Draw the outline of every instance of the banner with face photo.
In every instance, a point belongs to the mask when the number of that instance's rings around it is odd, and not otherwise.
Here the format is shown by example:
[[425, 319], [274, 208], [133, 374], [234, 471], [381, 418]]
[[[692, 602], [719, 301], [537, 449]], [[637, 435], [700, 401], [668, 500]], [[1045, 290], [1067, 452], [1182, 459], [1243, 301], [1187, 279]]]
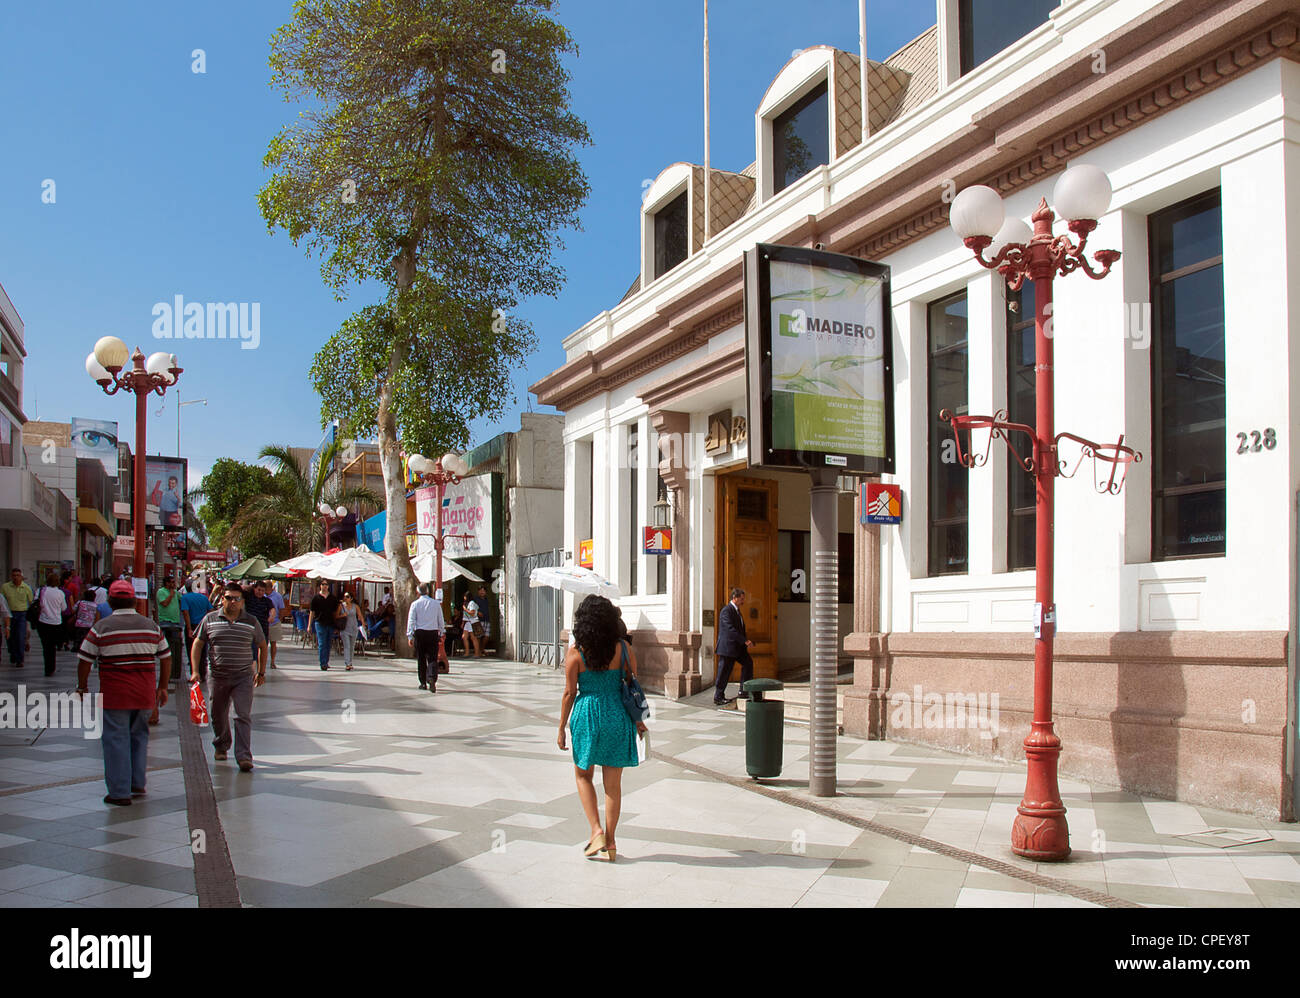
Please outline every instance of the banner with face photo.
[[145, 460], [145, 502], [158, 507], [161, 529], [180, 531], [184, 530], [183, 517], [187, 484], [187, 460], [180, 458], [148, 456]]
[[100, 460], [108, 477], [114, 479], [118, 477], [119, 456], [118, 451], [118, 423], [114, 421], [73, 417], [71, 421], [71, 439], [76, 457]]

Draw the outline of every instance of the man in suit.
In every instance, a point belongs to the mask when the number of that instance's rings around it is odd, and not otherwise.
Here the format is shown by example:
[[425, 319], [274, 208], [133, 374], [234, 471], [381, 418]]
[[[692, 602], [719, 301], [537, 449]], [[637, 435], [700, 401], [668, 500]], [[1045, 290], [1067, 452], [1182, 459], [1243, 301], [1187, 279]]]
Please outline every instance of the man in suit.
[[725, 706], [729, 701], [725, 694], [735, 660], [741, 663], [741, 686], [753, 676], [753, 662], [748, 650], [753, 644], [746, 636], [745, 624], [741, 610], [745, 602], [745, 593], [743, 589], [736, 587], [731, 589], [731, 599], [720, 611], [718, 617], [718, 634], [715, 652], [717, 667], [714, 701], [715, 706]]

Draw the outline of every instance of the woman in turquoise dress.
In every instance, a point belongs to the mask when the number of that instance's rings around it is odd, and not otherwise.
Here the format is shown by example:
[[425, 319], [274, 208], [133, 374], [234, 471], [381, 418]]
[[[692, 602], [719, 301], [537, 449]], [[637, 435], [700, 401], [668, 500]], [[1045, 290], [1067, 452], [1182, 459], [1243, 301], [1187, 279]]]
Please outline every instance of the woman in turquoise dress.
[[[589, 595], [575, 611], [573, 630], [575, 646], [570, 648], [565, 661], [565, 684], [557, 742], [561, 750], [566, 750], [566, 733], [572, 733], [575, 776], [580, 799], [591, 828], [591, 836], [583, 851], [586, 858], [614, 862], [617, 855], [615, 832], [621, 808], [621, 780], [623, 768], [637, 766], [636, 734], [647, 731], [643, 722], [632, 722], [623, 705], [620, 688], [625, 669], [635, 677], [636, 666], [618, 610], [604, 597]], [[595, 765], [602, 768], [606, 823], [602, 828], [593, 777]]]

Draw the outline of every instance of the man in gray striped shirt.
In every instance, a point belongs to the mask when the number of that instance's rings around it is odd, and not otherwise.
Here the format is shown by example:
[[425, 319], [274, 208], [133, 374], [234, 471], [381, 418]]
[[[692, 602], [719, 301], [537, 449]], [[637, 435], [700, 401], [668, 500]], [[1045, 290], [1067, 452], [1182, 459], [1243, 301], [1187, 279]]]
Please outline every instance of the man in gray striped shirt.
[[[236, 759], [241, 771], [248, 772], [254, 768], [251, 751], [251, 711], [254, 689], [264, 684], [268, 644], [259, 622], [243, 608], [243, 594], [238, 586], [232, 585], [224, 589], [220, 608], [206, 615], [198, 627], [191, 651], [191, 663], [201, 662], [204, 645], [209, 647], [209, 672], [211, 676], [211, 700], [210, 715], [214, 738], [214, 758], [219, 761], [225, 760], [232, 741], [228, 710], [233, 701], [235, 710], [234, 741]], [[199, 677], [192, 663], [191, 682], [197, 682]]]

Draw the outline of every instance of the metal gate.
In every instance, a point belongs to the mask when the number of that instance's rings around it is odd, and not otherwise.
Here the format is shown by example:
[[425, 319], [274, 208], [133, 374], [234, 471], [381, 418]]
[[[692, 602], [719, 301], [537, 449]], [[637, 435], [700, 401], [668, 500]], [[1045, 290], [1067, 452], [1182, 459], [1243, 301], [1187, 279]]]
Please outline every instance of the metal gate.
[[532, 569], [540, 567], [554, 567], [562, 565], [560, 549], [547, 552], [517, 557], [518, 631], [518, 653], [521, 660], [549, 664], [556, 668], [563, 662], [557, 662], [559, 630], [558, 609], [562, 593], [550, 587], [531, 588], [528, 582]]

